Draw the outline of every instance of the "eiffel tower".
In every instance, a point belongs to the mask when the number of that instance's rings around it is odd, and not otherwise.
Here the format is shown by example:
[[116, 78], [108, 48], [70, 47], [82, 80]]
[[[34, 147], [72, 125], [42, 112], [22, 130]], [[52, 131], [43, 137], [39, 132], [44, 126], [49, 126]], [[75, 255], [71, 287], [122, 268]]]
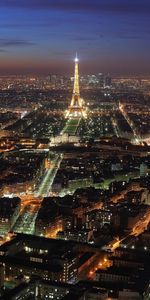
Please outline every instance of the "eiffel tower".
[[69, 106], [66, 114], [66, 118], [82, 118], [80, 117], [86, 118], [86, 113], [85, 109], [83, 105], [82, 99], [80, 98], [79, 81], [79, 73], [78, 64], [79, 60], [76, 54], [75, 63], [74, 81], [74, 83], [73, 92], [71, 101], [70, 106]]

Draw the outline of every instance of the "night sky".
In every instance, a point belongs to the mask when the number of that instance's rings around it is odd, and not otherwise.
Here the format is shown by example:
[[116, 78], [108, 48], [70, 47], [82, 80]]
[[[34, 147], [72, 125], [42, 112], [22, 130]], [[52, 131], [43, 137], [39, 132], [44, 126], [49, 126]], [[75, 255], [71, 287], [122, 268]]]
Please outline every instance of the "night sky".
[[80, 69], [82, 73], [95, 73], [99, 72], [110, 73], [113, 75], [127, 75], [133, 74], [150, 75], [150, 0], [51, 0], [0, 0], [0, 74], [46, 74], [51, 73], [70, 74], [72, 71], [72, 61], [77, 50], [80, 61]]

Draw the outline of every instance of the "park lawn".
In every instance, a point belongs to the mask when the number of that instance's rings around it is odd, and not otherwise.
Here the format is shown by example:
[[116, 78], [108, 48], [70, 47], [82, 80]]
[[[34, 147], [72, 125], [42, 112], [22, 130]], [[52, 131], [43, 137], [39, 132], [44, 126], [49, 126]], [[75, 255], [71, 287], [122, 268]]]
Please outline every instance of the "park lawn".
[[78, 126], [80, 122], [80, 120], [78, 119], [71, 119], [67, 121], [64, 131], [64, 133], [73, 134], [74, 135], [76, 133]]

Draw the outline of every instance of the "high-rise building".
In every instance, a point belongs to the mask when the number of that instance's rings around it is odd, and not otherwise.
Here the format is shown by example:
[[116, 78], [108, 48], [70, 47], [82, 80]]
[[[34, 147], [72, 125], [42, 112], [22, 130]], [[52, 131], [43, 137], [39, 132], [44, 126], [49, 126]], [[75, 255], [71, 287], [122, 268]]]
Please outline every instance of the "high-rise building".
[[50, 82], [55, 88], [57, 81], [57, 75], [49, 75]]
[[98, 77], [97, 75], [98, 79], [99, 88], [100, 87], [102, 87], [103, 89], [104, 85], [104, 77], [102, 73], [98, 73]]
[[112, 83], [112, 81], [110, 75], [108, 74], [105, 78], [105, 87], [110, 87]]

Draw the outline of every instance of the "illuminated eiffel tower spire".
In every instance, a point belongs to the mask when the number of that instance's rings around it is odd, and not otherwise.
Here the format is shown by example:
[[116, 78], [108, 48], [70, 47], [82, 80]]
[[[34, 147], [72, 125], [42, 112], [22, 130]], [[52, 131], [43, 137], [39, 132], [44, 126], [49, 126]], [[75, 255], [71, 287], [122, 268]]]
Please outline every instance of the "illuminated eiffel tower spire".
[[78, 64], [79, 60], [76, 53], [75, 62], [74, 80], [73, 94], [72, 95], [71, 103], [67, 111], [66, 117], [86, 117], [85, 110], [83, 106], [82, 101], [80, 97], [79, 80], [79, 71]]
[[74, 81], [74, 85], [73, 94], [78, 94], [79, 95], [80, 94], [79, 89], [79, 73], [78, 64], [79, 60], [78, 59], [77, 54], [76, 52], [75, 64], [75, 68]]

